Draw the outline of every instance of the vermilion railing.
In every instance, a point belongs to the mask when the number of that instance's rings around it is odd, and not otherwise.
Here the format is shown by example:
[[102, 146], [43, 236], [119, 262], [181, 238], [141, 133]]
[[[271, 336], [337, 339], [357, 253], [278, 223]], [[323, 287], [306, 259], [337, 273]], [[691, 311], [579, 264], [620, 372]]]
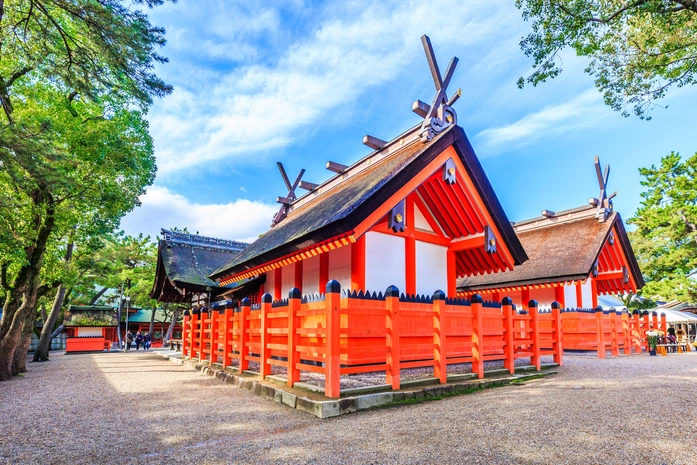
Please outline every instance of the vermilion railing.
[[385, 371], [387, 383], [399, 390], [402, 369], [433, 366], [434, 374], [443, 384], [447, 381], [448, 365], [472, 363], [472, 372], [482, 379], [484, 375], [484, 362], [498, 360], [513, 374], [517, 358], [528, 358], [539, 369], [541, 356], [552, 355], [557, 363], [562, 364], [562, 320], [559, 305], [554, 303], [551, 312], [538, 311], [537, 302], [531, 301], [527, 311], [516, 312], [510, 299], [505, 298], [501, 304], [485, 302], [476, 294], [470, 301], [446, 298], [442, 291], [437, 291], [432, 297], [400, 295], [398, 289], [391, 285], [384, 294], [357, 293], [341, 294], [339, 282], [329, 281], [326, 295], [301, 297], [299, 289], [290, 290], [289, 299], [273, 302], [269, 294], [263, 295], [261, 304], [251, 307], [248, 299], [243, 300], [239, 308], [228, 307], [214, 311], [185, 313], [183, 325], [183, 355], [188, 358], [203, 360], [244, 371], [249, 369], [249, 362], [259, 363], [258, 374], [262, 378], [270, 374], [272, 365], [285, 368], [289, 387], [299, 381], [301, 371], [319, 373], [325, 376], [325, 394], [333, 399], [340, 396], [340, 375]]

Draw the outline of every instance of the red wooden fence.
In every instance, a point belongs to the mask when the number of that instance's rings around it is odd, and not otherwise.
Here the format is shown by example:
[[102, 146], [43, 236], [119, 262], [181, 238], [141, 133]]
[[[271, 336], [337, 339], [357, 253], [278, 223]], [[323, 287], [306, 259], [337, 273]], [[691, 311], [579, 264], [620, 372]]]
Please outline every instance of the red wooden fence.
[[261, 304], [251, 307], [248, 299], [243, 300], [240, 307], [185, 314], [183, 326], [183, 355], [188, 358], [203, 360], [244, 371], [249, 369], [249, 362], [259, 363], [258, 375], [263, 378], [271, 373], [272, 364], [287, 369], [287, 382], [289, 386], [300, 380], [300, 371], [320, 373], [325, 376], [325, 394], [332, 399], [340, 396], [340, 375], [385, 371], [388, 384], [399, 390], [402, 368], [433, 367], [435, 376], [444, 384], [447, 380], [448, 364], [472, 363], [472, 371], [481, 379], [484, 375], [484, 361], [501, 360], [512, 374], [515, 370], [515, 359], [528, 357], [539, 370], [541, 356], [553, 355], [555, 362], [562, 364], [562, 317], [559, 305], [555, 303], [551, 311], [538, 311], [536, 302], [531, 300], [528, 311], [516, 312], [510, 299], [504, 298], [501, 304], [484, 302], [477, 294], [470, 301], [446, 298], [442, 291], [437, 291], [432, 297], [402, 296], [393, 285], [382, 295], [357, 293], [341, 294], [339, 282], [329, 281], [326, 295], [301, 297], [299, 289], [290, 290], [289, 299], [273, 302], [269, 294], [263, 295]]

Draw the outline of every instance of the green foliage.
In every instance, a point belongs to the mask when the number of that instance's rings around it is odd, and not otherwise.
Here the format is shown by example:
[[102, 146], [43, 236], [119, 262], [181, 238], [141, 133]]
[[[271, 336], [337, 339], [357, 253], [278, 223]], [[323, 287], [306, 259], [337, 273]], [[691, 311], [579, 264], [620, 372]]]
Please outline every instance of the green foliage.
[[670, 87], [694, 84], [697, 65], [697, 43], [694, 39], [697, 33], [697, 2], [682, 0], [640, 0], [629, 2], [622, 0], [516, 0], [517, 7], [522, 10], [523, 19], [532, 21], [532, 32], [520, 42], [525, 55], [533, 58], [535, 70], [527, 79], [520, 78], [518, 83], [521, 88], [526, 80], [535, 85], [557, 76], [562, 71], [560, 53], [570, 47], [577, 55], [590, 58], [586, 72], [595, 78], [595, 85], [602, 93], [606, 104], [628, 117], [627, 108], [631, 106], [638, 117], [650, 119], [648, 113], [658, 99], [663, 98]]
[[697, 272], [697, 154], [683, 161], [678, 153], [673, 153], [662, 158], [660, 166], [640, 169], [640, 174], [646, 178], [641, 184], [647, 188], [642, 197], [641, 205], [634, 217], [627, 222], [637, 226], [637, 230], [629, 234], [646, 282], [641, 294], [652, 299], [678, 299], [688, 301], [697, 301], [697, 282], [694, 277]]

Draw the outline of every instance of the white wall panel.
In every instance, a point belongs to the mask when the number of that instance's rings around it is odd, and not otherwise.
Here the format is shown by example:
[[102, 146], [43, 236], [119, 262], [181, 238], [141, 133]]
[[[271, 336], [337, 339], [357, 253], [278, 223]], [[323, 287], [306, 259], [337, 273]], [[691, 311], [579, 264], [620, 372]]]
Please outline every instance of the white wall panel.
[[319, 290], [320, 266], [320, 257], [319, 255], [309, 258], [303, 261], [303, 271], [302, 288], [301, 290], [303, 295], [307, 295], [317, 293]]
[[419, 208], [418, 206], [414, 205], [414, 227], [417, 229], [430, 232], [434, 232], [430, 225]]
[[282, 276], [281, 295], [281, 299], [287, 298], [290, 290], [294, 287], [295, 277], [295, 263], [292, 263], [281, 268]]
[[337, 280], [341, 285], [342, 289], [351, 289], [351, 246], [342, 246], [344, 247], [329, 251], [328, 268], [328, 280]]
[[79, 327], [78, 330], [78, 336], [81, 337], [101, 337], [102, 335], [102, 328], [100, 327]]
[[271, 271], [266, 272], [266, 280], [264, 284], [264, 293], [268, 293], [269, 294], [273, 297], [275, 298], [274, 294], [275, 290], [275, 270], [271, 270]]
[[366, 289], [372, 292], [383, 292], [391, 285], [397, 286], [401, 293], [405, 291], [406, 284], [405, 263], [405, 238], [371, 231], [365, 234], [366, 249], [365, 272], [365, 279]]
[[415, 240], [416, 244], [416, 293], [420, 295], [425, 295], [430, 296], [439, 289], [447, 293], [447, 247]]
[[582, 286], [582, 290], [583, 308], [593, 308], [592, 290], [591, 281], [589, 278]]
[[577, 308], [581, 305], [577, 302], [576, 289], [576, 284], [570, 285], [564, 285], [565, 305], [566, 308]]

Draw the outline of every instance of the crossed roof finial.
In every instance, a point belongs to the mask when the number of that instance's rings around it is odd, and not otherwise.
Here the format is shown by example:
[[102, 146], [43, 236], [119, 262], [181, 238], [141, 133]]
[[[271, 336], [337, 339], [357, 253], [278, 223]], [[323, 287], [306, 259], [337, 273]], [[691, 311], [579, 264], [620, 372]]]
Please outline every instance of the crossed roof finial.
[[617, 190], [608, 196], [607, 193], [607, 186], [610, 170], [610, 165], [606, 164], [604, 172], [601, 171], [599, 157], [595, 155], [594, 160], [596, 173], [600, 190], [598, 198], [593, 198], [589, 199], [589, 204], [596, 207], [596, 211], [595, 216], [601, 223], [605, 221], [613, 209], [612, 199], [617, 195]]
[[422, 125], [421, 140], [424, 142], [428, 142], [436, 135], [451, 125], [457, 125], [457, 115], [452, 106], [461, 95], [461, 88], [449, 99], [447, 95], [447, 88], [452, 78], [456, 66], [459, 60], [456, 56], [450, 60], [444, 76], [442, 78], [429, 37], [424, 34], [421, 38], [436, 89], [436, 94], [430, 106], [424, 102], [417, 100], [412, 106], [413, 111], [424, 118]]
[[276, 201], [282, 205], [278, 212], [274, 217], [272, 221], [271, 227], [273, 227], [284, 219], [290, 210], [290, 206], [297, 198], [295, 191], [298, 186], [301, 182], [301, 179], [306, 169], [302, 169], [293, 184], [291, 184], [282, 163], [277, 162], [277, 166], [288, 190], [286, 197], [277, 197]]

